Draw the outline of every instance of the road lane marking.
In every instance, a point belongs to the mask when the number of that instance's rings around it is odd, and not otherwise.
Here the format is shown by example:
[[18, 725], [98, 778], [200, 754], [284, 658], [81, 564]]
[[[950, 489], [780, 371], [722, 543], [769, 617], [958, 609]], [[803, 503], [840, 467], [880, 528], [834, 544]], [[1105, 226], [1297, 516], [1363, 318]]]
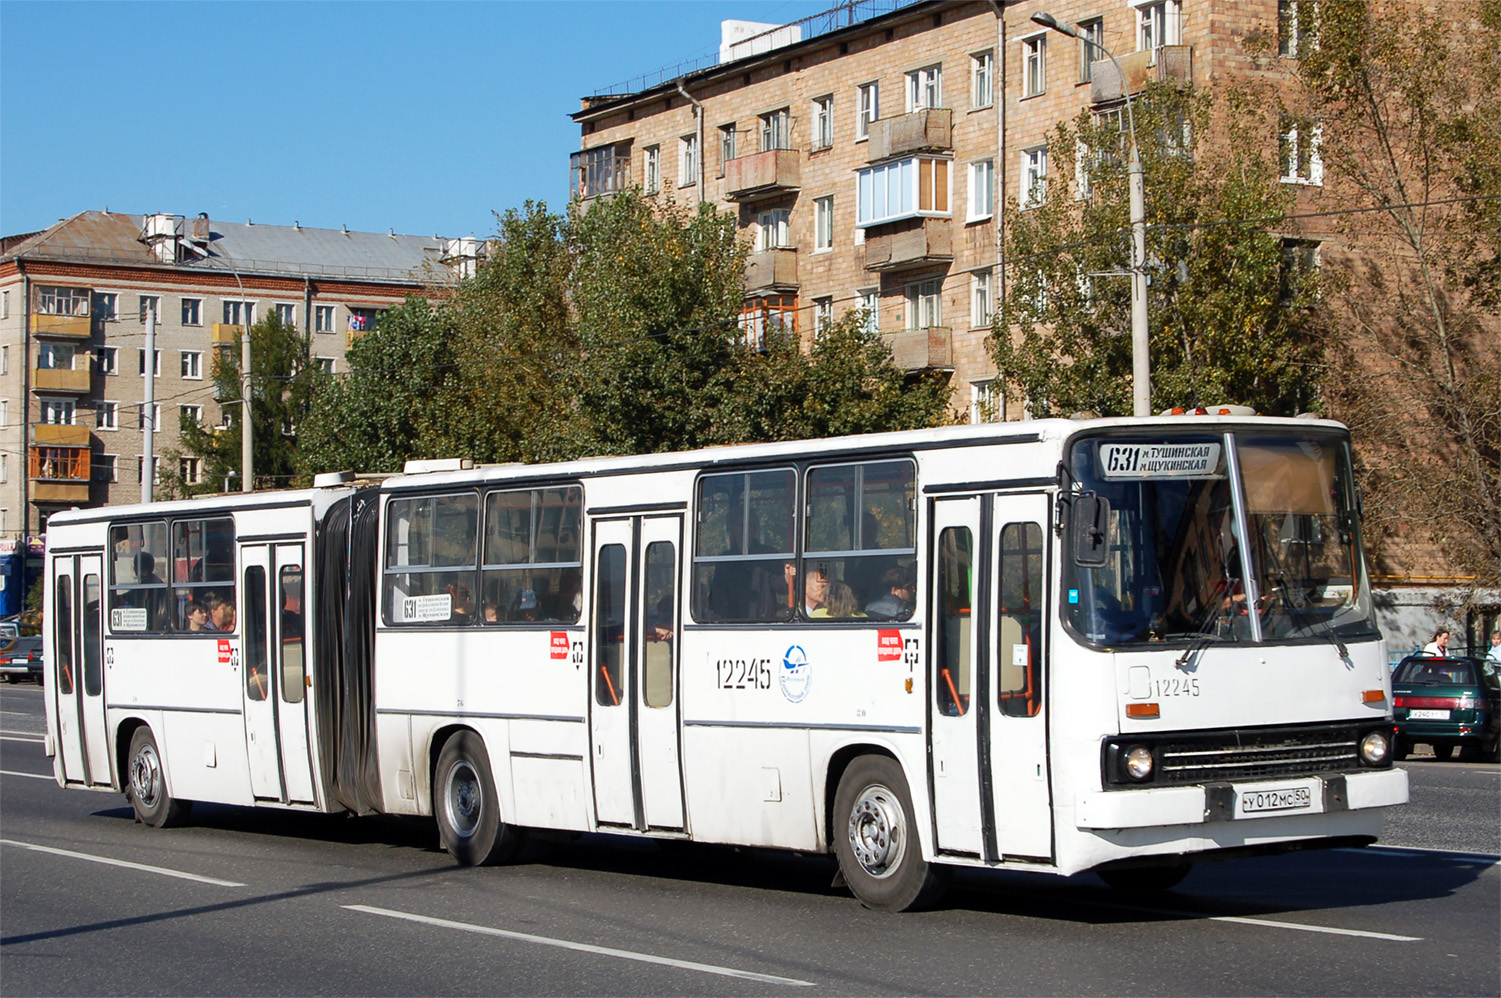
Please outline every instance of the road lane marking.
[[1385, 856], [1422, 859], [1443, 858], [1469, 862], [1482, 862], [1492, 864], [1501, 863], [1501, 855], [1420, 847], [1384, 846], [1370, 846], [1357, 848], [1343, 848], [1336, 851], [1355, 854], [1366, 853], [1377, 853]]
[[30, 733], [0, 731], [0, 740], [24, 742], [40, 744], [44, 744], [44, 739], [40, 737], [35, 737]]
[[0, 710], [0, 715], [12, 716], [33, 717], [35, 716], [34, 712], [26, 711], [10, 711]]
[[623, 950], [501, 929], [364, 905], [344, 905], [345, 909], [425, 924], [581, 952], [766, 983], [793, 986], [813, 986], [811, 982], [745, 971], [727, 967], [692, 962], [627, 950]]
[[1350, 936], [1390, 941], [1405, 942], [1423, 941], [1423, 937], [1416, 937], [1363, 930], [1346, 929], [1334, 927], [1239, 916], [1214, 916], [1199, 912], [1103, 902], [1095, 902], [1104, 906], [1126, 910], [1174, 917], [1200, 919], [1275, 928], [1280, 928], [1327, 934]]
[[15, 771], [0, 770], [0, 776], [15, 776], [55, 781], [55, 777], [51, 774], [38, 774]]
[[218, 886], [231, 887], [246, 887], [246, 884], [169, 869], [52, 847], [6, 839], [0, 839], [0, 845], [9, 845], [35, 851], [151, 873]]

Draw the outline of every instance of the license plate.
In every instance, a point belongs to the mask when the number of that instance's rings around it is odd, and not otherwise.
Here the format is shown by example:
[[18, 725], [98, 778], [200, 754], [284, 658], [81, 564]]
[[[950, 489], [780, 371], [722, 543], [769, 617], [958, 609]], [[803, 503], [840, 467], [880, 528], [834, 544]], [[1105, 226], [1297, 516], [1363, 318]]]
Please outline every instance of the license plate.
[[1415, 720], [1450, 720], [1450, 711], [1441, 709], [1412, 709], [1408, 711], [1408, 719]]
[[1246, 815], [1309, 809], [1312, 804], [1312, 792], [1307, 785], [1278, 787], [1256, 790], [1240, 790], [1237, 795], [1237, 812]]

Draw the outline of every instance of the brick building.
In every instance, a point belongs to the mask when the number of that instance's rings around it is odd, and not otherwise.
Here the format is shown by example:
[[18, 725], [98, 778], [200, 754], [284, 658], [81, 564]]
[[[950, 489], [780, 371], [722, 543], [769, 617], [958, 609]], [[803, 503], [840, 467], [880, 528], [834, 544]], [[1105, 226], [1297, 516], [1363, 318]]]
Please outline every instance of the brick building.
[[[309, 337], [309, 361], [339, 373], [348, 343], [408, 294], [473, 271], [480, 246], [477, 241], [212, 221], [207, 216], [139, 215], [86, 211], [38, 233], [8, 237], [0, 245], [0, 540], [12, 555], [44, 531], [49, 514], [63, 508], [139, 501], [141, 496], [146, 316], [156, 315], [154, 452], [158, 456], [178, 448], [180, 414], [217, 426], [225, 419], [212, 382], [213, 350], [235, 344], [242, 322], [252, 323], [273, 310]], [[189, 458], [181, 470], [190, 482], [200, 473]], [[0, 590], [0, 611], [14, 612], [13, 600]]]

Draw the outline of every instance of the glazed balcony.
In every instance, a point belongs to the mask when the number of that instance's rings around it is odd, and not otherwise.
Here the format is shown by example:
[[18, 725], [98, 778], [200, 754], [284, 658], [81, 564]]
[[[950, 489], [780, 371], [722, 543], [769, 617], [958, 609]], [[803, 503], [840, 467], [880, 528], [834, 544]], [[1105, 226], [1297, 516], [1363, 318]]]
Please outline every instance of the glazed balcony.
[[800, 151], [791, 149], [775, 149], [732, 159], [725, 162], [724, 195], [727, 200], [742, 203], [786, 194], [800, 189]]
[[952, 110], [945, 108], [917, 110], [897, 117], [878, 120], [870, 124], [867, 154], [867, 161], [872, 163], [897, 156], [924, 151], [946, 151], [952, 149]]
[[[52, 427], [51, 429], [82, 431], [82, 446], [42, 445], [41, 434], [37, 434], [37, 444], [30, 447], [28, 474], [32, 502], [52, 502], [85, 503], [89, 501], [90, 453], [87, 427]], [[39, 426], [38, 431], [49, 427]]]
[[791, 248], [774, 248], [768, 250], [747, 254], [743, 287], [748, 292], [777, 290], [786, 291], [796, 290], [799, 286], [796, 249]]
[[902, 370], [912, 372], [936, 369], [953, 369], [952, 332], [950, 328], [935, 326], [921, 329], [909, 330], [882, 334], [882, 339], [892, 351], [893, 363]]
[[1095, 103], [1106, 103], [1124, 99], [1127, 94], [1136, 95], [1153, 82], [1175, 82], [1192, 85], [1192, 47], [1187, 45], [1168, 45], [1149, 50], [1136, 52], [1119, 59], [1120, 71], [1110, 59], [1099, 60], [1091, 63], [1091, 100]]
[[952, 237], [952, 220], [942, 218], [921, 218], [884, 225], [867, 230], [865, 249], [866, 270], [878, 272], [886, 272], [951, 262], [953, 258]]

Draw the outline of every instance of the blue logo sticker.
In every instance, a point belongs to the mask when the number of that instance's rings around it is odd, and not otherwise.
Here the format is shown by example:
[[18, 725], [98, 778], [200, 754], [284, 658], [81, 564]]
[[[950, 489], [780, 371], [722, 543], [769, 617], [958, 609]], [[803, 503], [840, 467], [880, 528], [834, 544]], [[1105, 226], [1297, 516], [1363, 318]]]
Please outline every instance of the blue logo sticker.
[[1075, 589], [1070, 589], [1068, 593], [1068, 600], [1070, 604], [1079, 604], [1079, 590]]
[[804, 649], [800, 646], [795, 645], [789, 647], [784, 655], [782, 662], [783, 668], [779, 676], [779, 686], [785, 698], [792, 703], [798, 703], [804, 700], [808, 694], [811, 683], [811, 667]]

